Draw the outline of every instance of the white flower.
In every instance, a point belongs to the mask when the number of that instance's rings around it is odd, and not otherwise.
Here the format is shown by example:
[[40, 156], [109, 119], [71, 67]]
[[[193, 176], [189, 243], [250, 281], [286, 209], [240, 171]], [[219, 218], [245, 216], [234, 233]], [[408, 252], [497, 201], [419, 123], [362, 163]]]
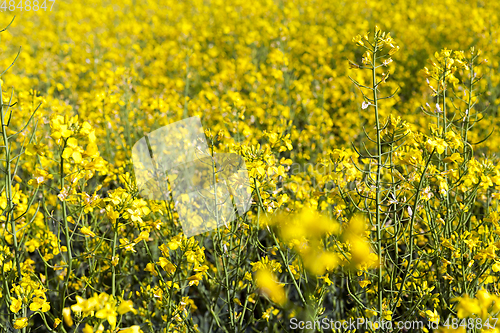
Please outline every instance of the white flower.
[[433, 196], [433, 192], [432, 194], [431, 190], [429, 186], [425, 188], [422, 192], [422, 196], [428, 200]]
[[408, 208], [407, 208], [409, 216], [412, 217], [413, 213], [412, 209], [409, 205]]
[[399, 202], [394, 196], [394, 195], [391, 196], [393, 197], [388, 200], [389, 204], [394, 204], [394, 205], [399, 203]]
[[440, 107], [439, 103], [436, 103], [436, 108], [438, 113], [439, 111], [441, 114], [442, 111]]
[[383, 65], [386, 66], [394, 61], [390, 58], [385, 60], [384, 59]]
[[365, 101], [362, 103], [362, 109], [364, 109], [368, 108], [371, 104]]
[[67, 189], [65, 188], [57, 195], [60, 200], [63, 201], [67, 198], [68, 194], [69, 194]]
[[469, 111], [467, 108], [465, 111], [465, 116], [463, 118], [463, 122], [466, 122], [467, 116], [469, 115]]

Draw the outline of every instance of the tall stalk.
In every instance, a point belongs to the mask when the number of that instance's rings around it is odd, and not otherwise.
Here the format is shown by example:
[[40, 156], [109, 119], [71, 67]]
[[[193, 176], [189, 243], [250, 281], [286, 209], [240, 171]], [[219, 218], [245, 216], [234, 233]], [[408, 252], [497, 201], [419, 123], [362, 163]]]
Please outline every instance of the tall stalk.
[[376, 217], [377, 248], [377, 253], [379, 262], [378, 273], [378, 308], [380, 319], [382, 316], [383, 288], [383, 280], [382, 249], [381, 228], [382, 230], [380, 213], [381, 195], [381, 178], [382, 156], [381, 130], [380, 125], [378, 103], [376, 70], [376, 64], [378, 49], [377, 31], [375, 31], [375, 41], [373, 47], [373, 54], [371, 66], [372, 66], [372, 79], [373, 105], [375, 110], [376, 132], [377, 155], [376, 156], [377, 160], [376, 179], [376, 197], [375, 201]]
[[[68, 290], [69, 282], [70, 275], [72, 271], [72, 259], [71, 240], [70, 233], [67, 216], [67, 210], [65, 198], [61, 198], [61, 204], [63, 219], [63, 224], [66, 243], [67, 251], [67, 257], [66, 274], [64, 284], [64, 290], [61, 294], [61, 317], [63, 311]], [[65, 191], [64, 159], [61, 152], [60, 163], [60, 179], [61, 191]], [[66, 144], [65, 140], [62, 151], [64, 151]]]
[[[363, 144], [365, 150], [364, 154], [354, 147], [360, 158], [371, 160], [370, 165], [356, 168], [363, 173], [365, 183], [370, 187], [375, 186], [375, 196], [365, 196], [365, 209], [356, 206], [356, 210], [366, 214], [374, 227], [375, 235], [374, 245], [378, 259], [376, 275], [377, 286], [376, 307], [379, 318], [384, 318], [384, 296], [387, 292], [384, 288], [385, 260], [383, 256], [383, 237], [384, 225], [393, 217], [393, 224], [397, 224], [400, 218], [396, 216], [399, 209], [396, 205], [397, 199], [396, 182], [394, 176], [394, 168], [393, 161], [394, 153], [403, 145], [398, 142], [403, 140], [407, 133], [404, 124], [398, 120], [393, 120], [391, 116], [383, 126], [380, 117], [379, 100], [392, 98], [396, 92], [388, 96], [380, 97], [379, 86], [387, 81], [389, 73], [383, 73], [379, 78], [376, 73], [379, 68], [388, 66], [392, 61], [390, 56], [400, 50], [388, 33], [381, 32], [376, 26], [372, 40], [368, 39], [368, 34], [354, 37], [353, 42], [366, 49], [362, 60], [363, 66], [350, 61], [350, 68], [370, 70], [370, 83], [367, 87], [350, 77], [351, 81], [358, 87], [364, 98], [362, 109], [374, 107], [374, 115], [376, 135], [373, 139], [365, 130], [365, 135], [369, 141], [376, 145], [376, 152], [372, 152]], [[383, 182], [383, 168], [387, 169], [392, 182]], [[398, 248], [397, 243], [398, 236], [396, 231], [395, 237], [397, 242], [394, 246], [397, 255]], [[371, 170], [372, 162], [376, 162], [376, 171]], [[384, 47], [390, 47], [389, 51], [383, 55]], [[385, 153], [382, 145], [387, 145], [388, 149]], [[384, 207], [388, 207], [388, 211], [384, 213]], [[389, 257], [393, 264], [398, 265]], [[389, 276], [394, 277], [394, 271]], [[366, 95], [365, 90], [371, 93]], [[382, 157], [387, 154], [386, 160]], [[395, 211], [390, 211], [392, 206]], [[396, 230], [400, 230], [399, 225]]]

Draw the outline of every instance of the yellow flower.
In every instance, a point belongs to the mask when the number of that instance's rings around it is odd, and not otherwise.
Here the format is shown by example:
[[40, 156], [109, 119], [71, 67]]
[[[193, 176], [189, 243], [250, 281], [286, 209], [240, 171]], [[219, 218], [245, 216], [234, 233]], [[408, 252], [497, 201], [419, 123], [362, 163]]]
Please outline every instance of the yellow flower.
[[465, 318], [470, 317], [474, 314], [480, 314], [481, 310], [481, 307], [480, 307], [477, 299], [471, 299], [466, 295], [466, 296], [461, 298], [460, 302], [457, 308], [457, 316], [460, 318]]
[[325, 273], [325, 271], [331, 271], [338, 266], [339, 259], [337, 254], [329, 251], [322, 251], [314, 249], [308, 248], [302, 255], [305, 267], [314, 275], [321, 275]]
[[80, 163], [82, 160], [82, 156], [79, 147], [71, 148], [73, 147], [67, 146], [64, 150], [62, 156], [65, 159], [69, 159], [71, 156], [76, 163]]
[[144, 269], [144, 271], [150, 272], [151, 273], [155, 276], [158, 276], [158, 273], [155, 268], [153, 263], [148, 263]]
[[428, 310], [424, 313], [426, 314], [429, 321], [439, 323], [439, 315], [436, 309], [433, 310], [435, 311]]
[[353, 37], [352, 42], [360, 46], [363, 46], [364, 44], [362, 40], [362, 36], [358, 34], [357, 36]]
[[200, 282], [203, 278], [203, 275], [200, 273], [193, 275], [188, 278], [189, 282], [190, 281], [188, 285], [190, 286], [195, 285], [199, 285], [199, 280]]
[[319, 278], [323, 279], [328, 286], [332, 285], [333, 283], [326, 274], [325, 276], [319, 277]]
[[275, 276], [267, 269], [261, 269], [256, 272], [255, 279], [257, 285], [263, 293], [267, 295], [274, 302], [281, 305], [285, 304], [287, 300], [285, 292], [282, 286], [276, 282]]
[[25, 154], [29, 156], [33, 156], [37, 154], [41, 156], [45, 156], [45, 151], [46, 147], [44, 144], [40, 144], [30, 143], [32, 144], [28, 144], [25, 151]]
[[29, 180], [28, 183], [30, 185], [39, 185], [44, 183], [50, 179], [54, 178], [52, 177], [54, 176], [50, 174], [46, 171], [42, 169], [38, 168], [36, 168], [34, 173], [33, 174], [34, 178]]
[[94, 142], [96, 140], [95, 131], [87, 121], [83, 122], [81, 127], [80, 130], [80, 134], [88, 135], [88, 139], [90, 142]]
[[24, 317], [17, 319], [14, 323], [14, 325], [13, 325], [15, 329], [20, 329], [25, 328], [28, 324], [28, 318]]
[[392, 55], [399, 51], [400, 46], [399, 48], [399, 46], [394, 46], [394, 48], [393, 46], [389, 52], [389, 55]]
[[163, 257], [160, 257], [159, 260], [160, 261], [156, 263], [161, 266], [167, 273], [172, 274], [175, 272], [176, 268], [176, 266], [170, 262], [167, 258]]
[[83, 311], [87, 311], [88, 307], [88, 301], [79, 296], [76, 296], [76, 298], [77, 304], [75, 304], [71, 306], [71, 310], [76, 313], [82, 312]]
[[147, 231], [142, 231], [138, 237], [133, 241], [136, 243], [138, 243], [142, 241], [142, 240], [146, 240], [146, 242], [149, 238], [149, 232]]
[[443, 139], [437, 138], [435, 139], [428, 139], [426, 143], [426, 146], [429, 152], [430, 152], [435, 149], [438, 154], [442, 154], [448, 145]]
[[110, 325], [112, 329], [114, 329], [116, 325], [117, 316], [117, 312], [111, 307], [110, 303], [106, 303], [105, 307], [97, 312], [95, 315], [96, 318], [102, 319], [106, 319]]
[[82, 333], [94, 333], [93, 328], [91, 325], [87, 324], [85, 324], [85, 326], [82, 331], [84, 332]]
[[54, 122], [52, 128], [53, 130], [51, 136], [53, 138], [56, 140], [60, 139], [61, 137], [66, 138], [67, 138], [72, 135], [72, 131], [68, 129], [68, 126], [63, 124], [61, 124]]
[[368, 284], [371, 284], [371, 281], [369, 280], [364, 279], [366, 280], [359, 281], [359, 286], [360, 284], [361, 288], [365, 288]]
[[50, 306], [46, 299], [45, 294], [44, 295], [42, 291], [41, 294], [42, 295], [44, 296], [38, 296], [33, 298], [32, 302], [29, 307], [31, 311], [36, 311], [41, 310], [42, 312], [46, 312], [50, 310]]
[[351, 249], [350, 254], [351, 252], [351, 258], [354, 263], [361, 263], [365, 261], [368, 257], [370, 253], [370, 247], [367, 241], [361, 238], [357, 237], [354, 237], [350, 239]]
[[123, 333], [139, 333], [143, 332], [140, 327], [141, 326], [135, 325], [132, 326], [127, 328], [126, 328], [121, 331]]
[[124, 301], [118, 306], [117, 311], [120, 315], [122, 315], [128, 312], [132, 312], [134, 313], [138, 312], [133, 308], [133, 302], [130, 300], [126, 300], [128, 301]]
[[249, 263], [252, 267], [252, 271], [257, 271], [261, 269], [267, 269], [271, 271], [272, 272], [279, 271], [280, 273], [282, 272], [281, 263], [280, 263], [275, 260], [269, 260], [269, 256], [264, 256], [260, 261], [253, 263]]
[[11, 304], [10, 306], [10, 310], [14, 313], [15, 313], [19, 312], [22, 306], [22, 300], [18, 298], [14, 298], [16, 299], [13, 299]]
[[115, 211], [113, 208], [109, 208], [111, 209], [107, 212], [107, 215], [110, 220], [110, 221], [114, 223], [119, 217], [120, 216], [119, 212]]
[[498, 262], [494, 262], [496, 263], [492, 265], [492, 269], [495, 273], [496, 272], [500, 271], [500, 262], [496, 261]]
[[392, 320], [392, 311], [388, 310], [384, 310], [383, 312], [383, 316], [382, 316], [385, 320], [389, 321]]
[[358, 265], [368, 264], [370, 260], [371, 250], [368, 241], [364, 235], [366, 228], [364, 219], [361, 215], [357, 215], [352, 218], [343, 234], [343, 238], [350, 246], [351, 259], [351, 263], [354, 267]]
[[57, 328], [60, 323], [62, 323], [62, 320], [58, 318], [57, 317], [54, 321], [53, 328]]
[[112, 258], [111, 263], [113, 266], [117, 266], [119, 261], [119, 256], [117, 255], [113, 257]]
[[495, 295], [490, 295], [486, 290], [482, 289], [477, 292], [476, 297], [479, 301], [479, 303], [484, 314], [491, 305], [493, 302], [497, 301], [496, 297], [493, 296]]
[[443, 161], [447, 163], [454, 163], [458, 162], [459, 163], [463, 161], [463, 159], [459, 153], [453, 153], [453, 154], [445, 158]]
[[90, 230], [87, 226], [82, 226], [84, 227], [81, 227], [80, 231], [83, 235], [93, 237], [97, 236], [96, 235], [96, 234]]
[[168, 243], [168, 248], [169, 246], [170, 250], [174, 251], [179, 247], [180, 243], [181, 242], [173, 240]]
[[65, 322], [67, 326], [73, 326], [73, 321], [71, 315], [71, 309], [69, 307], [65, 307], [63, 310], [63, 313], [62, 313], [64, 321]]

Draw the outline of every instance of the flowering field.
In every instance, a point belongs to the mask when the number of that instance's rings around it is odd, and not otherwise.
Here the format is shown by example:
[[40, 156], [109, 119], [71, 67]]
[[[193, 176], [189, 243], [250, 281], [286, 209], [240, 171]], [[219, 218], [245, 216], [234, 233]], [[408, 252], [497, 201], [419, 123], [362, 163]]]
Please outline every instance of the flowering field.
[[[1, 136], [0, 141], [0, 332], [332, 332], [354, 332], [348, 320], [374, 322], [355, 331], [410, 332], [500, 332], [496, 321], [500, 308], [499, 118], [500, 86], [500, 1], [419, 0], [389, 1], [258, 0], [70, 1], [3, 1], [0, 7]], [[132, 153], [135, 143], [152, 131], [191, 117], [199, 117], [210, 153], [240, 155], [248, 172], [247, 184], [251, 205], [232, 220], [215, 220], [220, 227], [187, 237], [177, 203], [170, 194], [158, 201], [140, 195]], [[400, 328], [397, 322], [424, 322], [422, 328]]]

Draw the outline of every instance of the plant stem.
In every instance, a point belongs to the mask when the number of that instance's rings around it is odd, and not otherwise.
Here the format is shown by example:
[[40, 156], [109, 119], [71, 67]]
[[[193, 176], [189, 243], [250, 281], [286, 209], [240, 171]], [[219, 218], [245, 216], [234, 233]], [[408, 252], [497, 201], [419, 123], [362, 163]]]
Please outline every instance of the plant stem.
[[[65, 295], [67, 294], [69, 282], [70, 273], [72, 272], [72, 258], [71, 243], [70, 234], [67, 217], [66, 206], [66, 202], [64, 197], [61, 201], [62, 201], [62, 209], [64, 228], [65, 237], [66, 241], [67, 253], [67, 262], [65, 282], [64, 291], [61, 295], [61, 315], [64, 308], [65, 302]], [[61, 155], [60, 162], [60, 175], [61, 191], [64, 191], [64, 159]], [[63, 152], [66, 145], [64, 141]]]
[[7, 136], [7, 125], [5, 121], [5, 115], [9, 109], [7, 107], [4, 113], [3, 94], [2, 89], [0, 85], [0, 97], [1, 109], [0, 114], [2, 129], [2, 133], [5, 149], [5, 158], [6, 164], [5, 171], [6, 192], [7, 206], [6, 223], [10, 222], [12, 231], [13, 238], [14, 252], [15, 260], [18, 273], [18, 281], [20, 282], [22, 279], [20, 263], [19, 261], [18, 244], [15, 221], [13, 217], [14, 204], [13, 203], [11, 171], [10, 158], [10, 149], [9, 140]]
[[116, 289], [116, 271], [114, 263], [114, 259], [116, 255], [116, 247], [118, 232], [118, 219], [116, 219], [116, 221], [115, 225], [113, 229], [112, 253], [112, 257], [111, 259], [112, 263], [111, 267], [112, 271], [112, 296], [115, 297]]
[[376, 68], [376, 57], [378, 49], [377, 40], [375, 35], [375, 40], [373, 53], [372, 70], [373, 100], [375, 110], [375, 114], [377, 142], [377, 161], [376, 184], [376, 201], [375, 205], [376, 213], [377, 253], [379, 261], [378, 274], [378, 308], [380, 319], [382, 316], [383, 288], [383, 281], [382, 277], [383, 271], [382, 259], [381, 218], [380, 214], [381, 194], [381, 179], [382, 157], [381, 135], [379, 116], [377, 91]]

